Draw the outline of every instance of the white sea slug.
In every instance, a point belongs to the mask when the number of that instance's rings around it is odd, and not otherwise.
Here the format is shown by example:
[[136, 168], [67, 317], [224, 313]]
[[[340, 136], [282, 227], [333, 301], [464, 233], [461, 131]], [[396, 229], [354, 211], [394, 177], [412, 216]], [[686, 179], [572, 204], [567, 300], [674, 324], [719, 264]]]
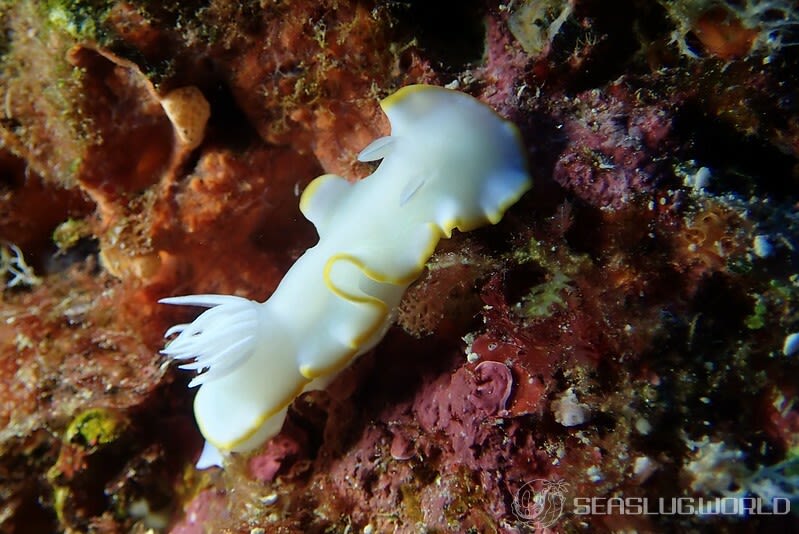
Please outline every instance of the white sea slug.
[[335, 175], [322, 175], [309, 184], [301, 197], [300, 210], [316, 227], [320, 240], [296, 261], [267, 302], [260, 303], [236, 296], [198, 295], [161, 299], [161, 303], [209, 307], [194, 322], [170, 327], [165, 336], [179, 335], [161, 352], [184, 363], [179, 367], [199, 372], [189, 386], [200, 386], [194, 405], [196, 419], [207, 444], [198, 466], [221, 464], [223, 453], [252, 450], [280, 431], [289, 403], [303, 391], [323, 387], [355, 358], [372, 348], [384, 336], [407, 286], [419, 276], [441, 237], [450, 237], [454, 227], [464, 232], [488, 223], [495, 224], [531, 185], [518, 130], [481, 102], [463, 93], [434, 86], [406, 86], [380, 103], [391, 124], [391, 136], [376, 139], [359, 154], [359, 161], [383, 160], [372, 175], [353, 183]]

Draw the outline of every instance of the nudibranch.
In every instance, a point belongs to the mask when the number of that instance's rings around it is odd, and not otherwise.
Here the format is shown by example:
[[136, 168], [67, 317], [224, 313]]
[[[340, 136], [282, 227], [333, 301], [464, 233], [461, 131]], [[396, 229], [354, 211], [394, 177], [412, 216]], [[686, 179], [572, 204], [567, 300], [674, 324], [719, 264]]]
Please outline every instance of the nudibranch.
[[423, 84], [404, 87], [380, 103], [390, 123], [392, 135], [375, 140], [358, 155], [360, 162], [383, 160], [372, 174], [354, 183], [331, 173], [312, 180], [300, 198], [300, 210], [315, 226], [320, 239], [293, 264], [270, 298], [262, 303], [235, 296], [197, 295], [161, 299], [161, 303], [208, 307], [193, 323], [173, 326], [164, 336], [178, 334], [161, 353], [185, 363], [179, 367], [198, 372], [189, 386], [200, 386], [194, 402], [195, 417], [207, 444], [198, 467], [221, 463], [223, 453], [250, 451], [280, 431], [290, 402], [304, 391], [324, 387], [336, 374], [378, 343], [386, 332], [407, 286], [420, 275], [441, 237], [449, 238], [454, 228], [464, 232], [488, 223], [495, 224], [531, 185], [523, 146], [517, 128], [478, 100], [461, 92]]

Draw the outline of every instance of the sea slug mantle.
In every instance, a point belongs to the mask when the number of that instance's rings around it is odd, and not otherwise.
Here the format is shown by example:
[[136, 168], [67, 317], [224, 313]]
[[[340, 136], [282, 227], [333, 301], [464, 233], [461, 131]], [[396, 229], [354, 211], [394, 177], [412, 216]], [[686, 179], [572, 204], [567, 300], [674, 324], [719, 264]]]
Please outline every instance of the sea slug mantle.
[[441, 237], [450, 237], [453, 229], [464, 231], [498, 221], [531, 185], [518, 129], [479, 101], [463, 93], [434, 86], [416, 85], [404, 87], [380, 103], [391, 124], [391, 135], [375, 140], [359, 154], [359, 161], [382, 161], [373, 174], [353, 184], [337, 175], [322, 175], [309, 184], [301, 197], [300, 210], [316, 227], [320, 240], [296, 261], [267, 302], [260, 303], [239, 297], [220, 295], [194, 295], [161, 299], [161, 303], [209, 307], [194, 322], [170, 327], [165, 336], [179, 335], [161, 352], [184, 363], [181, 367], [199, 372], [190, 385], [200, 385], [194, 405], [197, 422], [207, 442], [199, 467], [221, 463], [223, 452], [252, 450], [277, 433], [282, 426], [288, 405], [303, 391], [324, 387], [337, 372], [380, 342], [408, 285], [419, 276]]

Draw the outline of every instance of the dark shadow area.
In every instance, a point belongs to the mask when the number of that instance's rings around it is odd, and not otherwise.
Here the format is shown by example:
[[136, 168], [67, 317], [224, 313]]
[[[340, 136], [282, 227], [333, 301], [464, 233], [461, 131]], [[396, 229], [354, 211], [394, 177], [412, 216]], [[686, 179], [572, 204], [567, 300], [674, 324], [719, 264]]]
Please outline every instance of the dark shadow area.
[[437, 68], [441, 68], [448, 72], [458, 72], [479, 61], [483, 54], [485, 28], [483, 18], [485, 13], [484, 2], [477, 0], [445, 0], [433, 2], [425, 0], [413, 0], [409, 2], [390, 3], [391, 15], [397, 19], [397, 33], [401, 36], [415, 36], [417, 45]]

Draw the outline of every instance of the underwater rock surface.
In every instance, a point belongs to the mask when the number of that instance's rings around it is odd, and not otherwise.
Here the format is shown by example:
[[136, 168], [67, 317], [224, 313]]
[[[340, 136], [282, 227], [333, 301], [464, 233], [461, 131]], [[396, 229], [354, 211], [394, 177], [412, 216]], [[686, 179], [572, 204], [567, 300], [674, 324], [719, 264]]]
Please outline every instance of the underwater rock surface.
[[[186, 2], [23, 0], [0, 3], [0, 277], [0, 532], [459, 532], [752, 530], [796, 528], [799, 499], [799, 421], [796, 336], [799, 329], [799, 9], [794, 2], [623, 0], [614, 11], [599, 1], [439, 2], [344, 1]], [[388, 130], [377, 101], [411, 82], [444, 85], [472, 94], [520, 126], [535, 185], [497, 226], [455, 236], [441, 245], [405, 298], [386, 338], [322, 391], [307, 392], [292, 405], [282, 432], [256, 452], [234, 457], [225, 469], [195, 470], [202, 439], [193, 422], [188, 378], [157, 355], [167, 326], [192, 319], [194, 313], [156, 304], [158, 298], [180, 294], [223, 293], [265, 300], [294, 261], [317, 237], [298, 209], [299, 193], [321, 172], [366, 176], [372, 167], [355, 160], [361, 148]], [[668, 499], [782, 499], [795, 509], [786, 515], [580, 513], [573, 498]], [[533, 487], [548, 513], [523, 500]]]

